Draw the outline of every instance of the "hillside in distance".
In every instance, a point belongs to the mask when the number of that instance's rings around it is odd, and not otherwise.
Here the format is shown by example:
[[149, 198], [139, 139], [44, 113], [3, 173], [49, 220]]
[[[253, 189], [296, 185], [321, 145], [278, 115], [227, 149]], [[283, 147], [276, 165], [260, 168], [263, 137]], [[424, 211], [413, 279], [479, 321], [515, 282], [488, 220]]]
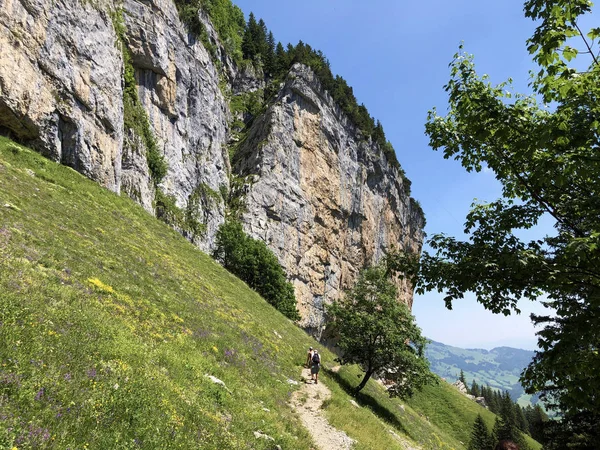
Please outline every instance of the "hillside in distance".
[[514, 401], [518, 401], [521, 406], [533, 405], [537, 403], [537, 397], [525, 394], [519, 381], [520, 373], [529, 363], [534, 355], [533, 351], [519, 349], [508, 347], [498, 347], [491, 350], [477, 349], [464, 349], [443, 344], [432, 340], [426, 350], [426, 356], [430, 362], [431, 370], [438, 375], [451, 383], [458, 379], [461, 371], [463, 369], [469, 389], [473, 380], [480, 385], [488, 385], [493, 388], [509, 392]]

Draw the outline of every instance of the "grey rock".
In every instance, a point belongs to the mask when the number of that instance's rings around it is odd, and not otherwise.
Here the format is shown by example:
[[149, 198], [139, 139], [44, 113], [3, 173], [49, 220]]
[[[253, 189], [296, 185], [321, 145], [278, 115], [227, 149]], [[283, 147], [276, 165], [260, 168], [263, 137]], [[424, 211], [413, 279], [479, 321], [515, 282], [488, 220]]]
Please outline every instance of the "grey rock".
[[[124, 5], [127, 30], [127, 44], [132, 56], [139, 88], [139, 96], [148, 114], [155, 137], [169, 167], [168, 172], [160, 187], [167, 194], [174, 196], [180, 208], [194, 207], [195, 213], [207, 227], [206, 235], [195, 243], [206, 252], [212, 248], [216, 231], [224, 219], [224, 201], [205, 195], [196, 203], [189, 203], [195, 193], [209, 190], [218, 193], [222, 186], [228, 187], [229, 160], [224, 144], [227, 140], [229, 115], [228, 105], [219, 87], [219, 75], [209, 54], [202, 44], [190, 37], [178, 18], [177, 10], [171, 0], [154, 0], [144, 3], [134, 0], [125, 0]], [[146, 205], [150, 199], [144, 198], [141, 203]]]
[[463, 395], [467, 395], [468, 390], [464, 383], [460, 380], [458, 380], [452, 384], [452, 385], [460, 391]]
[[268, 441], [274, 441], [276, 440], [272, 437], [268, 435], [263, 433], [259, 430], [258, 431], [254, 431], [254, 435], [256, 439], [264, 439]]
[[120, 191], [121, 148], [123, 139], [122, 71], [121, 52], [115, 44], [117, 38], [107, 11], [112, 2], [73, 2], [65, 0], [3, 0], [0, 10], [0, 126], [8, 130], [14, 136], [34, 147], [47, 156], [71, 167], [116, 192]]
[[[247, 212], [242, 216], [246, 231], [255, 238], [263, 240], [275, 253], [294, 285], [302, 318], [300, 325], [321, 339], [325, 325], [324, 304], [340, 297], [344, 289], [351, 286], [364, 266], [379, 261], [392, 246], [402, 250], [420, 252], [423, 238], [423, 218], [412, 209], [399, 172], [388, 162], [380, 149], [362, 136], [322, 87], [313, 72], [305, 66], [297, 65], [290, 72], [275, 102], [264, 115], [255, 120], [234, 161], [234, 170], [244, 176], [253, 175], [253, 181], [247, 185]], [[412, 288], [399, 281], [400, 298], [411, 306]]]

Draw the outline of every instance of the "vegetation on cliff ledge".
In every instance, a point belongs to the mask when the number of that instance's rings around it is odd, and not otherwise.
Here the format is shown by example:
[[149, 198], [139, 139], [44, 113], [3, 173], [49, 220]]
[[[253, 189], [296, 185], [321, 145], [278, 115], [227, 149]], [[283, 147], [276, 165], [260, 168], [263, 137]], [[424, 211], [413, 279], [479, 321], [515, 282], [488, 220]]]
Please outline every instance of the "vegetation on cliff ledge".
[[220, 227], [216, 235], [215, 249], [212, 256], [223, 265], [223, 267], [247, 283], [249, 287], [255, 290], [266, 300], [291, 320], [299, 320], [300, 316], [296, 306], [297, 302], [294, 293], [294, 286], [286, 280], [286, 275], [277, 258], [263, 241], [251, 238], [243, 231], [241, 223], [234, 219], [228, 219]]
[[133, 66], [131, 54], [125, 42], [125, 37], [126, 31], [121, 10], [116, 10], [112, 16], [114, 28], [117, 34], [118, 44], [122, 50], [124, 69], [124, 77], [123, 102], [124, 110], [123, 114], [125, 130], [132, 130], [135, 135], [142, 140], [149, 170], [155, 187], [159, 185], [167, 173], [168, 166], [163, 156], [160, 152], [152, 131], [148, 116], [138, 96], [137, 83], [135, 77], [135, 70]]

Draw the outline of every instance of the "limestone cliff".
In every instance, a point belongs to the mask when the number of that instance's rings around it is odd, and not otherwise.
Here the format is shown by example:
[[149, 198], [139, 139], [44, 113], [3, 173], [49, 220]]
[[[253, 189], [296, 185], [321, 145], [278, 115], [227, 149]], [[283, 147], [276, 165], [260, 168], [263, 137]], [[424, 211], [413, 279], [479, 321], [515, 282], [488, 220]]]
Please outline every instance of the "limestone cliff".
[[[405, 192], [402, 175], [387, 160], [379, 148], [371, 143], [351, 124], [308, 68], [298, 65], [293, 68], [265, 113], [255, 118], [245, 140], [240, 144], [232, 170], [228, 155], [232, 117], [226, 96], [264, 88], [264, 79], [249, 66], [238, 69], [224, 51], [208, 18], [200, 13], [200, 19], [213, 45], [212, 55], [182, 26], [172, 0], [0, 0], [0, 131], [35, 147], [46, 156], [69, 166], [117, 193], [126, 193], [153, 214], [156, 193], [142, 136], [125, 126], [123, 45], [134, 71], [138, 94], [160, 153], [169, 167], [158, 188], [175, 200], [178, 207], [200, 218], [206, 230], [193, 241], [204, 250], [212, 249], [215, 233], [225, 216], [225, 204], [220, 193], [229, 190], [231, 170], [253, 181], [246, 186], [244, 224], [248, 233], [265, 241], [274, 251], [295, 285], [304, 326], [319, 335], [323, 325], [322, 304], [335, 298], [352, 283], [361, 268], [379, 259], [390, 246], [421, 251], [423, 218]], [[410, 305], [412, 297], [410, 286], [402, 286], [402, 297]], [[122, 16], [125, 32], [119, 35], [117, 16]]]
[[[294, 65], [274, 102], [254, 124], [234, 161], [234, 168], [242, 175], [254, 175], [246, 196], [247, 212], [242, 216], [246, 229], [253, 237], [263, 239], [276, 254], [294, 284], [302, 319], [301, 325], [318, 336], [324, 326], [323, 303], [338, 298], [344, 289], [352, 285], [359, 271], [367, 265], [378, 261], [391, 247], [420, 253], [423, 236], [424, 219], [419, 211], [415, 211], [405, 190], [403, 177], [386, 159], [381, 150], [363, 138], [358, 130], [347, 119], [320, 84], [311, 70], [301, 65]], [[402, 299], [412, 306], [412, 292], [409, 286], [400, 283]]]
[[[147, 165], [145, 151], [138, 137], [123, 128], [123, 58], [114, 24], [114, 15], [121, 3], [106, 0], [91, 2], [64, 0], [0, 0], [0, 127], [15, 137], [33, 146], [50, 158], [68, 165], [116, 192], [124, 191], [148, 210], [153, 212], [154, 188]], [[173, 195], [181, 208], [186, 208], [191, 197], [199, 191], [217, 191], [228, 184], [229, 161], [224, 146], [228, 132], [229, 108], [219, 88], [219, 74], [205, 48], [188, 35], [171, 0], [136, 1], [125, 0], [122, 6], [126, 29], [125, 43], [131, 54], [141, 101], [147, 113], [160, 151], [170, 168], [160, 187], [167, 194]], [[203, 196], [194, 206], [207, 228], [204, 238], [196, 243], [208, 250], [224, 215], [224, 204], [213, 196]]]

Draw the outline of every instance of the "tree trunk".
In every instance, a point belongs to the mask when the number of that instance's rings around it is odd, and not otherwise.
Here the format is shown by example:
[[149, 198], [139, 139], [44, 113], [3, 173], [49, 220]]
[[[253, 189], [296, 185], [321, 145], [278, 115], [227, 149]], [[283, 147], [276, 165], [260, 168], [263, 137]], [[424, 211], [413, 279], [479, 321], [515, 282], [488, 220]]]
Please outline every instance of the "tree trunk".
[[357, 394], [362, 390], [367, 383], [369, 379], [373, 373], [373, 370], [368, 370], [365, 374], [364, 378], [363, 379], [360, 384], [356, 387], [355, 392]]

